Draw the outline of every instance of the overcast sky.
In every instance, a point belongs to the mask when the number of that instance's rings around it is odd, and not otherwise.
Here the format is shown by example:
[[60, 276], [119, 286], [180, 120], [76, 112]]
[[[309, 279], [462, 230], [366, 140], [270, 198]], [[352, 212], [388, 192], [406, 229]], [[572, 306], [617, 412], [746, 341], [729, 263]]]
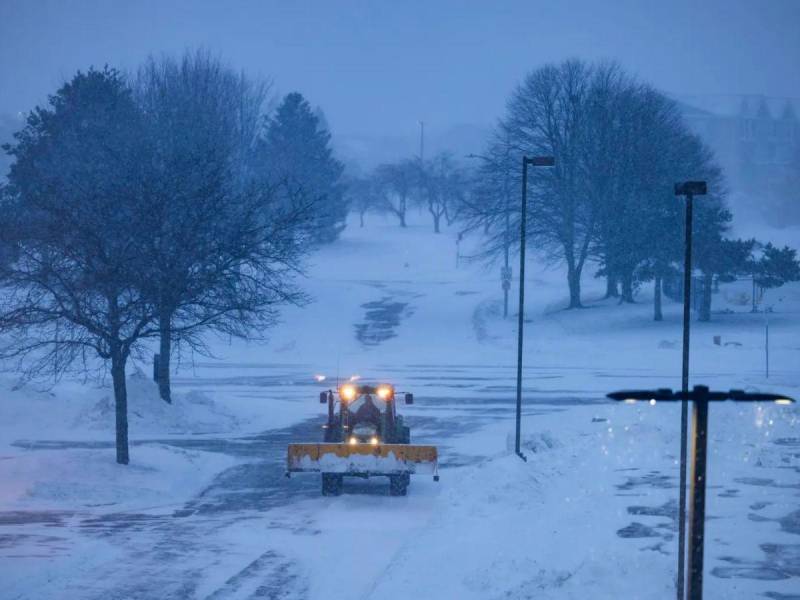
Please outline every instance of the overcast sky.
[[439, 129], [459, 124], [490, 124], [501, 114], [506, 96], [527, 71], [543, 63], [573, 57], [618, 59], [627, 68], [669, 92], [701, 94], [756, 93], [800, 98], [800, 0], [628, 1], [418, 1], [181, 2], [174, 0], [145, 1], [70, 1], [0, 0], [0, 114], [30, 110], [77, 69], [106, 64], [131, 69], [150, 53], [175, 53], [198, 46], [210, 48], [231, 64], [254, 75], [272, 78], [279, 93], [299, 90], [324, 110], [335, 134], [404, 135], [416, 131], [420, 119]]

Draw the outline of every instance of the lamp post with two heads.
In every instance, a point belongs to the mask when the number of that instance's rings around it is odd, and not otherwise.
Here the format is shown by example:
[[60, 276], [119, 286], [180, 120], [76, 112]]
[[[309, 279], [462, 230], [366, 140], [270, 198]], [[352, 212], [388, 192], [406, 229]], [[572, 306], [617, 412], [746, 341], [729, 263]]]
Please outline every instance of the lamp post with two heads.
[[609, 398], [627, 403], [635, 403], [639, 401], [648, 401], [652, 404], [665, 401], [693, 402], [692, 472], [690, 481], [689, 524], [688, 584], [686, 588], [688, 600], [703, 600], [703, 566], [707, 455], [708, 411], [709, 403], [730, 400], [737, 402], [774, 402], [779, 405], [792, 404], [794, 400], [784, 395], [768, 393], [748, 393], [741, 390], [711, 391], [707, 386], [697, 385], [690, 391], [673, 392], [669, 389], [619, 391], [607, 395]]

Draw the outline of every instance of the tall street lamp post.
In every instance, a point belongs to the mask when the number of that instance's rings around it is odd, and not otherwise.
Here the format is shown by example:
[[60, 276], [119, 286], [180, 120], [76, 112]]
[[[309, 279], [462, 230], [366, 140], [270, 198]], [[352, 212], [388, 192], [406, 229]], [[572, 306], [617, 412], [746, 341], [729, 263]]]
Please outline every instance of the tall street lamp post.
[[[698, 195], [705, 195], [707, 191], [706, 181], [688, 181], [675, 184], [674, 188], [675, 196], [686, 196], [684, 273], [683, 292], [684, 299], [683, 314], [682, 382], [682, 393], [688, 393], [691, 295], [692, 249], [693, 196]], [[686, 480], [688, 403], [683, 401], [681, 407], [680, 465], [679, 488], [678, 541], [677, 600], [684, 600], [685, 575], [686, 515]]]
[[527, 189], [528, 169], [529, 165], [536, 167], [553, 167], [555, 163], [554, 157], [550, 156], [529, 157], [523, 156], [522, 161], [522, 195], [520, 229], [520, 256], [519, 279], [519, 299], [518, 332], [517, 371], [516, 412], [515, 453], [525, 461], [527, 459], [521, 451], [521, 417], [522, 395], [522, 365], [523, 343], [524, 309], [524, 275], [525, 263], [527, 212]]
[[660, 401], [679, 401], [685, 403], [692, 401], [693, 409], [692, 472], [690, 494], [689, 545], [688, 570], [689, 576], [686, 590], [688, 600], [702, 600], [705, 508], [708, 418], [708, 402], [731, 400], [738, 402], [759, 402], [770, 401], [782, 405], [794, 403], [793, 399], [783, 395], [767, 393], [747, 393], [741, 390], [711, 391], [707, 386], [697, 385], [690, 391], [673, 392], [669, 389], [620, 391], [608, 394], [608, 398], [629, 403], [648, 401], [654, 405]]

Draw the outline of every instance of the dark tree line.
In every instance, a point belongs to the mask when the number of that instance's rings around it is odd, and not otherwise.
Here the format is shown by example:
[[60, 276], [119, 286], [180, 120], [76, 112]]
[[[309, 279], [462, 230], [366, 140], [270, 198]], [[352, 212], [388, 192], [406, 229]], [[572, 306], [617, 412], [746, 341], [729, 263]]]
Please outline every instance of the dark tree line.
[[204, 352], [203, 334], [211, 331], [251, 339], [274, 323], [280, 305], [303, 302], [304, 296], [292, 282], [304, 254], [314, 245], [337, 237], [346, 208], [340, 184], [341, 166], [330, 154], [330, 136], [299, 94], [289, 94], [274, 114], [265, 118], [264, 109], [268, 91], [201, 50], [176, 59], [148, 60], [133, 78], [108, 68], [80, 73], [51, 96], [47, 106], [35, 108], [6, 151], [13, 161], [2, 196], [4, 215], [0, 308], [0, 327], [4, 332], [3, 357], [17, 359], [25, 375], [59, 375], [71, 369], [102, 372], [109, 365], [116, 406], [117, 462], [128, 464], [126, 366], [129, 357], [141, 357], [145, 339], [160, 337], [159, 385], [162, 397], [169, 402], [169, 357], [180, 343]]
[[424, 162], [418, 158], [410, 158], [391, 163], [381, 164], [366, 176], [353, 179], [349, 192], [351, 205], [359, 212], [360, 226], [364, 226], [364, 216], [369, 212], [391, 215], [397, 219], [400, 227], [407, 228], [407, 215], [409, 210], [416, 207], [426, 211], [431, 217], [434, 233], [441, 233], [443, 220], [448, 225], [452, 224], [457, 218], [468, 189], [468, 173], [447, 153], [441, 153]]
[[780, 287], [786, 283], [800, 280], [800, 261], [797, 256], [797, 251], [787, 246], [779, 248], [769, 243], [763, 246], [756, 243], [755, 248], [761, 247], [760, 257], [754, 254], [748, 257], [753, 280], [762, 293], [768, 289]]
[[726, 189], [723, 175], [710, 150], [686, 126], [675, 103], [656, 90], [628, 75], [615, 63], [590, 64], [576, 59], [535, 69], [514, 91], [476, 172], [475, 183], [460, 212], [466, 228], [486, 232], [483, 258], [494, 259], [517, 242], [518, 236], [506, 232], [519, 230], [521, 156], [555, 156], [555, 168], [529, 170], [529, 219], [526, 225], [532, 243], [551, 261], [565, 263], [570, 308], [582, 307], [581, 278], [588, 260], [600, 263], [599, 274], [606, 279], [607, 296], [633, 303], [637, 289], [644, 281], [654, 281], [654, 319], [662, 319], [661, 292], [664, 280], [675, 275], [681, 267], [684, 234], [683, 203], [673, 195], [673, 183], [689, 179], [706, 179], [710, 194], [696, 200], [694, 214], [695, 266], [702, 274], [705, 301], [698, 318], [708, 320], [713, 279], [730, 275], [732, 257], [745, 242], [726, 239], [732, 214], [726, 209]]

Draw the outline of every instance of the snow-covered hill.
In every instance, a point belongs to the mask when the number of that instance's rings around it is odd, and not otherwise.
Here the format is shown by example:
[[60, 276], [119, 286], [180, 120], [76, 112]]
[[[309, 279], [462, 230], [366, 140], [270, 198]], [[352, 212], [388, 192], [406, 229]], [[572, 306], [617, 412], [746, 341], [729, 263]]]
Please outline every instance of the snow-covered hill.
[[[369, 217], [365, 229], [351, 224], [339, 241], [312, 256], [303, 285], [314, 299], [308, 307], [285, 309], [282, 321], [261, 343], [211, 339], [214, 358], [182, 356], [175, 377], [175, 405], [161, 404], [144, 363], [131, 370], [131, 468], [113, 465], [113, 418], [108, 387], [67, 380], [44, 392], [6, 376], [0, 408], [0, 524], [14, 540], [4, 552], [0, 575], [16, 598], [180, 596], [190, 598], [266, 597], [303, 598], [664, 598], [673, 594], [679, 407], [615, 405], [602, 399], [613, 388], [680, 386], [680, 305], [667, 300], [664, 322], [654, 322], [647, 288], [630, 307], [599, 299], [603, 286], [587, 272], [584, 282], [587, 309], [566, 312], [564, 274], [531, 258], [526, 290], [524, 463], [509, 451], [515, 383], [516, 318], [502, 319], [499, 271], [458, 258], [454, 232], [434, 235], [424, 215], [415, 215], [407, 230], [383, 218]], [[796, 407], [726, 405], [712, 408], [709, 475], [707, 597], [790, 597], [797, 585], [797, 508], [799, 419]], [[442, 481], [415, 477], [408, 498], [386, 497], [383, 482], [352, 483], [339, 498], [320, 498], [316, 478], [282, 478], [283, 449], [289, 440], [318, 435], [316, 392], [352, 375], [388, 381], [416, 393], [416, 405], [404, 408], [416, 440], [440, 446]], [[800, 396], [800, 285], [770, 291], [770, 378], [764, 376], [764, 314], [749, 313], [749, 285], [725, 284], [715, 296], [712, 323], [692, 323], [692, 381], [721, 387], [772, 388]], [[58, 536], [41, 519], [44, 513], [57, 521]], [[468, 256], [476, 240], [466, 240], [459, 251]]]
[[[424, 215], [415, 215], [412, 226], [404, 230], [388, 219], [368, 216], [365, 229], [351, 224], [339, 241], [311, 258], [304, 285], [314, 300], [308, 307], [284, 310], [283, 324], [268, 333], [269, 344], [219, 343], [213, 349], [223, 362], [306, 363], [313, 372], [344, 376], [369, 370], [379, 377], [381, 367], [397, 363], [444, 364], [516, 365], [516, 280], [512, 289], [509, 319], [503, 319], [499, 268], [470, 263], [465, 257], [475, 250], [476, 239], [462, 243], [458, 261], [455, 231], [434, 235]], [[548, 394], [568, 387], [575, 395], [601, 397], [614, 386], [647, 383], [675, 387], [680, 385], [682, 305], [665, 299], [665, 321], [653, 322], [650, 286], [643, 287], [634, 306], [600, 299], [605, 288], [589, 267], [583, 278], [585, 310], [562, 310], [567, 303], [566, 277], [561, 267], [544, 265], [535, 255], [527, 269], [526, 293], [525, 366], [531, 370], [546, 370], [552, 377], [536, 381], [535, 389]], [[734, 387], [777, 385], [797, 389], [800, 355], [796, 341], [800, 335], [800, 283], [768, 291], [763, 303], [770, 306], [770, 380], [765, 380], [765, 315], [749, 313], [750, 283], [723, 284], [713, 300], [712, 323], [692, 322], [692, 381]], [[760, 239], [774, 239], [771, 230], [758, 229]], [[780, 231], [775, 241], [788, 244]], [[720, 345], [714, 343], [715, 336], [721, 336]]]

